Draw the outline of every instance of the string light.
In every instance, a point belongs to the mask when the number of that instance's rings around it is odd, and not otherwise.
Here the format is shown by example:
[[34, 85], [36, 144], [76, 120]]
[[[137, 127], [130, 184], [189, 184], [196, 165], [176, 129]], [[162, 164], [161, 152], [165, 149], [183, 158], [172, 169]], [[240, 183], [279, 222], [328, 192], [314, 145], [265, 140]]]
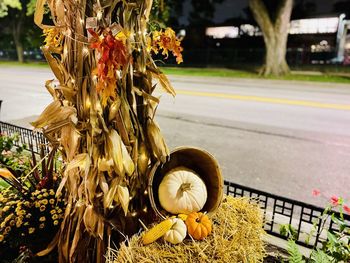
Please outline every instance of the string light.
[[89, 50], [85, 45], [82, 50], [84, 55], [88, 55], [89, 54]]
[[147, 195], [148, 193], [148, 191], [146, 189], [144, 192], [144, 195]]
[[136, 217], [137, 216], [137, 212], [136, 211], [132, 213], [131, 214], [132, 217]]
[[99, 10], [97, 13], [97, 19], [100, 20], [102, 19], [102, 11]]
[[83, 24], [84, 24], [84, 21], [81, 17], [80, 19], [80, 23]]
[[146, 212], [147, 212], [147, 207], [144, 207], [143, 211]]
[[86, 108], [89, 109], [91, 106], [91, 102], [89, 97], [87, 97], [85, 103]]

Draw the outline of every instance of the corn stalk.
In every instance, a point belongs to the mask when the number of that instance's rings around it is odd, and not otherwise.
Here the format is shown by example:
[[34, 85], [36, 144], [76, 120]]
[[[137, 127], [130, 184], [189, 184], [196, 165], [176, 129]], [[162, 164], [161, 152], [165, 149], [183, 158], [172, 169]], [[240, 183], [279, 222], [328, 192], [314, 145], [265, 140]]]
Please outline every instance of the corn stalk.
[[[147, 197], [147, 174], [154, 163], [158, 161], [165, 162], [169, 153], [159, 128], [153, 119], [159, 100], [151, 94], [154, 90], [153, 79], [157, 79], [161, 86], [168, 92], [175, 95], [174, 91], [167, 79], [156, 66], [147, 49], [146, 41], [148, 21], [153, 0], [38, 0], [34, 20], [46, 33], [46, 43], [42, 50], [56, 78], [47, 81], [45, 86], [54, 99], [33, 124], [34, 128], [42, 129], [52, 146], [58, 147], [66, 163], [62, 181], [57, 194], [64, 193], [68, 203], [63, 222], [57, 236], [50, 246], [38, 255], [43, 255], [50, 252], [58, 244], [59, 262], [103, 262], [108, 237], [114, 233], [133, 234], [139, 230], [138, 219], [144, 220], [153, 216]], [[104, 54], [93, 48], [91, 43], [97, 43], [109, 34], [122, 43], [123, 50], [116, 50], [115, 56], [124, 55], [122, 65], [115, 65], [109, 68], [106, 80], [102, 78], [101, 58]], [[49, 8], [54, 25], [43, 25], [43, 20], [45, 3]]]

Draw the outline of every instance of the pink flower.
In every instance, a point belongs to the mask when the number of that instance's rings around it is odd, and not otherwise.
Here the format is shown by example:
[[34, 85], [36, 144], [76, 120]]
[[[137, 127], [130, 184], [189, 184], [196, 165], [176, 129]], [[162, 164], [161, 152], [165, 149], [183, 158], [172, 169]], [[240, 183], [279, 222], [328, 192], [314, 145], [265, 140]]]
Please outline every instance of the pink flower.
[[337, 206], [339, 203], [339, 198], [338, 197], [333, 195], [330, 200], [332, 205], [335, 206]]
[[319, 191], [321, 190], [315, 189], [312, 191], [312, 195], [315, 196], [319, 196], [321, 192]]
[[343, 206], [344, 211], [348, 213], [349, 215], [350, 213], [350, 207], [346, 205]]

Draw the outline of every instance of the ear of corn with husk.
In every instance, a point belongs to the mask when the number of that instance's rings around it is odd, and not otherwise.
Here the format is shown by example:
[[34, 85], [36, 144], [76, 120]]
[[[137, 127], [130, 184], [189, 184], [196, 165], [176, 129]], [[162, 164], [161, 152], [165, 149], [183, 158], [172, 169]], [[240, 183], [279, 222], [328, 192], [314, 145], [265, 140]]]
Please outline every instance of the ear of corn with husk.
[[169, 218], [168, 218], [159, 223], [153, 227], [145, 233], [142, 239], [144, 245], [150, 244], [163, 236], [164, 236], [165, 233], [170, 230], [173, 225], [173, 219]]

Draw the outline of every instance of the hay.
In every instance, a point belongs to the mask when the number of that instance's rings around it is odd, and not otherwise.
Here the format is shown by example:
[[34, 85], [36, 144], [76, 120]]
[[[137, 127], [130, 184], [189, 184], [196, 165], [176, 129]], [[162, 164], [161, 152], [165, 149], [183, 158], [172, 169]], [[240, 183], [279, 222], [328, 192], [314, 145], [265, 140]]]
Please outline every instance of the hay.
[[171, 262], [235, 262], [262, 262], [265, 255], [264, 244], [261, 237], [264, 235], [262, 214], [258, 205], [246, 198], [234, 198], [228, 195], [223, 201], [217, 212], [211, 217], [214, 225], [212, 234], [203, 241], [195, 241], [189, 238], [179, 245], [173, 245], [160, 240], [147, 246], [142, 245], [141, 238], [142, 235], [135, 235], [129, 240], [122, 243], [118, 251], [110, 248], [107, 262], [112, 263]]

